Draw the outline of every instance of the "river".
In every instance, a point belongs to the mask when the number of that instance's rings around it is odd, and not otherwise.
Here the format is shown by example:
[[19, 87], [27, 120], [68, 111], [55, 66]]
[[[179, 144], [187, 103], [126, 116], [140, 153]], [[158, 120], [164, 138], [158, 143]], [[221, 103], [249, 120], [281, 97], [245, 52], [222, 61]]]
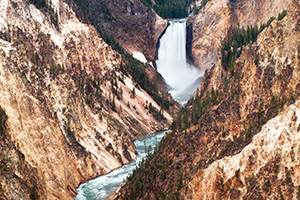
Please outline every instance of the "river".
[[135, 141], [135, 145], [138, 153], [137, 159], [127, 165], [122, 166], [122, 167], [112, 171], [111, 173], [104, 175], [88, 181], [80, 186], [77, 190], [79, 194], [75, 198], [75, 200], [102, 200], [106, 199], [111, 195], [125, 182], [126, 178], [146, 156], [147, 153], [145, 151], [150, 145], [153, 153], [154, 149], [159, 143], [167, 131], [162, 131], [150, 136], [145, 137]]
[[[191, 65], [187, 63], [186, 56], [186, 19], [178, 20], [169, 21], [169, 26], [160, 41], [160, 46], [158, 51], [157, 70], [163, 77], [166, 83], [169, 87], [169, 91], [174, 99], [182, 104], [186, 103], [190, 97], [200, 85], [201, 79], [203, 72]], [[151, 145], [153, 151], [155, 146], [160, 142], [166, 131], [163, 131], [150, 136], [145, 137], [134, 142], [138, 153], [137, 159], [129, 164], [125, 165], [118, 169], [114, 170], [109, 174], [98, 177], [83, 184], [77, 189], [78, 195], [74, 198], [77, 200], [93, 200], [106, 199], [110, 196], [125, 182], [126, 178], [136, 167], [141, 160], [146, 157], [145, 146], [147, 147]]]

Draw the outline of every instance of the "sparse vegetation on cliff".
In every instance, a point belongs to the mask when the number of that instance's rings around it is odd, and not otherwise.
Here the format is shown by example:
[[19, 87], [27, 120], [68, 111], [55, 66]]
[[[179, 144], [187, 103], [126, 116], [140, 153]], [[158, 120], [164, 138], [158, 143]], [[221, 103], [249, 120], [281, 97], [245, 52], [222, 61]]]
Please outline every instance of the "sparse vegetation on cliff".
[[[137, 60], [125, 50], [113, 36], [108, 34], [99, 24], [94, 24], [97, 30], [106, 43], [112, 47], [115, 50], [121, 54], [123, 58], [123, 62], [120, 66], [120, 71], [125, 75], [130, 75], [133, 79], [137, 85], [137, 87], [141, 87], [165, 110], [169, 109], [170, 106], [174, 105], [174, 102], [168, 100], [168, 98], [165, 98], [163, 92], [159, 90], [157, 84], [150, 79], [147, 71], [149, 67]], [[90, 17], [92, 16], [87, 14], [90, 8], [86, 6], [85, 0], [74, 0], [77, 5], [78, 5], [89, 20], [93, 22], [94, 20]], [[99, 9], [111, 17], [109, 10], [103, 1]], [[114, 90], [113, 89], [113, 93], [120, 99], [120, 95], [115, 93], [118, 91]]]
[[0, 107], [0, 133], [3, 135], [5, 135], [6, 130], [6, 126], [7, 116], [4, 110]]
[[279, 13], [277, 18], [278, 20], [282, 20], [286, 15], [287, 14], [287, 10], [285, 10], [281, 13]]
[[149, 114], [150, 112], [154, 118], [159, 121], [165, 120], [165, 118], [162, 113], [164, 111], [160, 110], [159, 111], [153, 106], [152, 105], [150, 102], [148, 109], [149, 110]]
[[193, 5], [191, 8], [191, 10], [194, 14], [198, 14], [199, 12], [210, 0], [203, 0], [200, 6], [197, 7], [195, 3]]
[[[231, 27], [228, 31], [227, 36], [223, 44], [221, 49], [222, 55], [222, 64], [225, 70], [229, 70], [233, 76], [234, 72], [234, 67], [236, 59], [239, 57], [242, 51], [244, 46], [257, 40], [257, 36], [266, 28], [270, 26], [270, 25], [275, 19], [275, 17], [272, 17], [266, 24], [262, 24], [259, 29], [258, 26], [248, 26], [245, 30], [245, 28], [240, 29], [235, 27], [235, 28]], [[286, 16], [287, 12], [285, 9], [283, 12], [278, 14], [278, 20], [282, 19]]]
[[11, 34], [10, 27], [8, 24], [7, 30], [3, 31], [0, 31], [0, 38], [5, 41], [11, 42]]
[[33, 186], [30, 191], [30, 199], [33, 200], [38, 200], [39, 199], [39, 195], [37, 191], [37, 186], [35, 182], [33, 185]]
[[59, 30], [58, 18], [58, 14], [56, 10], [54, 9], [52, 5], [52, 1], [44, 0], [27, 0], [31, 3], [34, 4], [37, 8], [41, 10], [42, 12], [47, 13], [50, 15], [50, 20], [53, 25], [54, 25], [57, 30]]
[[126, 53], [125, 55], [125, 59], [122, 64], [121, 63], [120, 70], [126, 75], [131, 75], [134, 81], [150, 95], [162, 108], [163, 109], [167, 110], [171, 106], [175, 103], [170, 101], [164, 96], [163, 92], [159, 91], [157, 84], [150, 79], [148, 75], [146, 70], [148, 70], [146, 66], [139, 61], [133, 58], [130, 54]]
[[[268, 41], [281, 42], [280, 37], [290, 30], [283, 29], [290, 26], [283, 23], [272, 24], [272, 28], [263, 33], [267, 39], [259, 38], [260, 46], [254, 44], [259, 33], [272, 22], [273, 18], [261, 28], [255, 27], [250, 27], [244, 31], [232, 28], [230, 34], [232, 38], [226, 40], [228, 47], [224, 48], [232, 52], [234, 60], [231, 71], [228, 65], [221, 65], [207, 71], [203, 79], [201, 90], [196, 97], [190, 100], [185, 108], [181, 109], [172, 125], [172, 132], [166, 135], [157, 153], [138, 169], [121, 192], [119, 199], [133, 198], [138, 199], [176, 199], [191, 198], [190, 194], [196, 190], [194, 197], [203, 198], [197, 189], [202, 187], [202, 178], [210, 178], [209, 174], [203, 174], [206, 169], [211, 166], [214, 161], [219, 160], [226, 156], [238, 155], [248, 145], [253, 141], [253, 136], [262, 131], [262, 126], [275, 117], [288, 106], [294, 103], [299, 97], [298, 89], [300, 85], [298, 78], [298, 70], [297, 59], [293, 61], [293, 66], [288, 57], [285, 62], [282, 57], [270, 52], [265, 48], [272, 48]], [[261, 168], [259, 174], [253, 174], [241, 182], [242, 173], [237, 169], [230, 180], [223, 179], [222, 176], [216, 178], [217, 187], [210, 189], [215, 191], [214, 195], [222, 199], [226, 199], [230, 197], [245, 198], [256, 197], [261, 200], [262, 196], [268, 197], [276, 190], [273, 185], [282, 185], [292, 191], [295, 187], [288, 171], [285, 172], [286, 181], [276, 177], [272, 180], [265, 179], [264, 173], [279, 174], [281, 169], [280, 160], [274, 164], [270, 162], [270, 169]], [[250, 168], [255, 162], [258, 152], [253, 151], [254, 156], [249, 158], [250, 164], [245, 165]], [[294, 192], [288, 192], [276, 191], [276, 195], [286, 198]], [[246, 188], [248, 193], [244, 196], [236, 191], [235, 187]], [[220, 162], [220, 175], [225, 170], [221, 168], [226, 159]], [[285, 46], [278, 45], [278, 51], [284, 51]], [[298, 117], [293, 116], [291, 120], [295, 123]], [[274, 31], [276, 26], [281, 27], [279, 32]], [[236, 183], [245, 185], [237, 187]], [[292, 40], [298, 37], [289, 36]], [[170, 164], [164, 164], [166, 159]], [[214, 87], [219, 80], [218, 87]], [[251, 169], [247, 169], [250, 175]], [[137, 195], [137, 191], [142, 191]], [[141, 186], [145, 181], [145, 185]]]
[[[18, 192], [22, 193], [22, 195], [28, 195], [32, 200], [36, 200], [40, 199], [40, 193], [43, 192], [39, 186], [39, 181], [36, 179], [37, 173], [36, 169], [32, 168], [25, 160], [25, 156], [19, 150], [19, 143], [12, 142], [11, 136], [8, 132], [7, 122], [8, 118], [6, 114], [4, 109], [0, 106], [0, 149], [1, 147], [0, 156], [0, 174], [1, 178], [0, 185], [0, 196], [4, 199], [12, 199], [10, 195], [11, 193]], [[22, 180], [18, 175], [26, 176], [26, 180]], [[14, 181], [11, 183], [11, 177], [14, 177]], [[14, 187], [12, 190], [7, 184]]]

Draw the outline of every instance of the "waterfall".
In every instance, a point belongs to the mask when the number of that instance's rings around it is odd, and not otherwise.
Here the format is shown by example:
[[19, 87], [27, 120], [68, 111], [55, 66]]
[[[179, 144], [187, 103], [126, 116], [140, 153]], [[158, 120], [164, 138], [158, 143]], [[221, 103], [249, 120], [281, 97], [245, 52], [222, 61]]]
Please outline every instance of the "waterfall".
[[190, 97], [190, 96], [200, 85], [200, 78], [203, 74], [203, 72], [194, 67], [187, 63], [186, 54], [186, 20], [185, 19], [181, 20], [175, 20], [169, 21], [170, 24], [167, 29], [165, 33], [160, 40], [160, 46], [158, 51], [157, 70], [162, 76], [169, 87], [170, 88], [170, 92], [174, 99], [184, 104]]

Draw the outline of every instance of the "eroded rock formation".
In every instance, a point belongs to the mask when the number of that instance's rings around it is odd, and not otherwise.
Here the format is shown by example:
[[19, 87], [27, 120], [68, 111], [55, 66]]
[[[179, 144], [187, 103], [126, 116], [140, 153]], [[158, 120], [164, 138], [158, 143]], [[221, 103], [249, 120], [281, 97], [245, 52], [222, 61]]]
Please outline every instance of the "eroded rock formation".
[[275, 17], [284, 10], [291, 4], [292, 0], [269, 0], [241, 1], [237, 1], [223, 0], [211, 0], [206, 5], [193, 20], [193, 32], [192, 30], [193, 40], [191, 46], [191, 53], [194, 63], [200, 68], [210, 68], [215, 65], [218, 58], [218, 53], [223, 41], [227, 35], [228, 29], [231, 27], [247, 28], [247, 26], [253, 26], [257, 25], [258, 27], [262, 24], [267, 22], [271, 17]]
[[0, 105], [8, 117], [6, 123], [7, 131], [1, 132], [0, 175], [0, 197], [6, 199], [31, 199], [38, 196], [42, 199], [72, 199], [79, 184], [127, 163], [136, 157], [136, 151], [132, 140], [150, 134], [157, 130], [166, 129], [171, 121], [171, 117], [167, 112], [163, 113], [165, 120], [157, 121], [149, 112], [148, 107], [151, 102], [153, 108], [160, 110], [160, 106], [140, 87], [132, 80], [130, 75], [124, 75], [120, 70], [123, 57], [105, 43], [93, 26], [80, 22], [68, 4], [59, 0], [52, 1], [52, 7], [55, 13], [50, 13], [49, 8], [38, 9], [32, 4], [25, 0], [0, 0]]

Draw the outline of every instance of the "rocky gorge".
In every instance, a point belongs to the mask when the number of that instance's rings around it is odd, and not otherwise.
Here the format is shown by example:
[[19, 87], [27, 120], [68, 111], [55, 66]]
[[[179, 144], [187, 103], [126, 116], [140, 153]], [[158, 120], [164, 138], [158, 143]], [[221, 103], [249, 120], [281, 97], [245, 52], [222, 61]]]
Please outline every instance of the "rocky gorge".
[[[134, 140], [161, 130], [170, 129], [152, 155], [148, 154], [142, 165], [129, 176], [127, 182], [112, 198], [120, 199], [300, 199], [299, 169], [299, 96], [300, 6], [298, 0], [225, 0], [197, 1], [191, 4], [200, 11], [188, 19], [187, 51], [191, 62], [201, 69], [206, 69], [199, 89], [184, 107], [173, 101], [162, 78], [149, 63], [155, 61], [158, 42], [167, 26], [167, 21], [158, 16], [153, 9], [144, 5], [138, 0], [88, 0], [0, 0], [0, 199], [72, 199], [77, 193], [76, 189], [80, 184], [130, 162], [137, 157]], [[148, 62], [143, 64], [132, 57], [135, 52], [144, 54]]]
[[[133, 140], [167, 128], [173, 119], [167, 111], [163, 111], [161, 102], [154, 100], [134, 79], [130, 74], [123, 69], [132, 58], [128, 55], [129, 59], [114, 50], [100, 37], [96, 29], [91, 25], [81, 22], [67, 2], [58, 0], [52, 1], [48, 4], [38, 4], [36, 0], [33, 5], [29, 1], [1, 0], [0, 5], [0, 91], [1, 123], [4, 128], [1, 131], [0, 154], [0, 199], [72, 199], [79, 184], [87, 180], [106, 173], [136, 158], [136, 152]], [[153, 88], [152, 96], [155, 95], [156, 100], [163, 100], [164, 91], [159, 91], [156, 85], [146, 83]], [[140, 74], [146, 75], [151, 67], [135, 61], [134, 65], [141, 69]]]
[[[269, 19], [255, 15], [250, 15], [258, 20], [241, 21], [239, 26], [236, 20], [227, 24], [226, 19], [218, 17], [220, 13], [238, 13], [238, 10], [249, 3], [253, 5], [265, 5], [254, 1], [234, 1], [215, 4], [213, 0], [204, 7], [194, 19], [201, 19], [200, 24], [207, 21], [201, 29], [196, 28], [197, 21], [193, 23], [193, 39], [194, 57], [200, 62], [204, 62], [200, 66], [213, 66], [206, 70], [198, 94], [187, 103], [186, 107], [180, 110], [172, 125], [172, 131], [166, 135], [156, 153], [147, 160], [143, 166], [135, 171], [118, 195], [117, 199], [299, 199], [299, 169], [297, 160], [299, 144], [297, 137], [299, 126], [297, 118], [299, 95], [299, 1], [292, 1], [287, 4], [273, 1], [268, 3], [271, 7], [278, 8], [277, 12], [264, 13]], [[251, 27], [264, 27], [259, 29], [257, 37], [240, 47], [236, 46], [240, 37], [238, 31], [244, 33], [242, 40], [246, 41], [248, 37], [252, 35], [250, 29], [255, 34], [255, 28], [249, 28], [249, 35], [241, 29], [248, 23], [254, 23]], [[226, 57], [232, 52], [240, 52], [227, 64]], [[212, 33], [213, 25], [225, 23], [223, 31], [215, 29]], [[204, 12], [215, 7], [211, 14], [203, 16]], [[234, 6], [236, 10], [220, 9], [223, 7]], [[197, 38], [194, 32], [200, 33], [204, 36]], [[286, 15], [281, 15], [281, 9], [286, 9]], [[227, 42], [233, 45], [228, 47], [223, 45]], [[204, 42], [197, 44], [198, 39]], [[206, 65], [206, 61], [212, 62]], [[224, 34], [221, 38], [219, 33]]]

